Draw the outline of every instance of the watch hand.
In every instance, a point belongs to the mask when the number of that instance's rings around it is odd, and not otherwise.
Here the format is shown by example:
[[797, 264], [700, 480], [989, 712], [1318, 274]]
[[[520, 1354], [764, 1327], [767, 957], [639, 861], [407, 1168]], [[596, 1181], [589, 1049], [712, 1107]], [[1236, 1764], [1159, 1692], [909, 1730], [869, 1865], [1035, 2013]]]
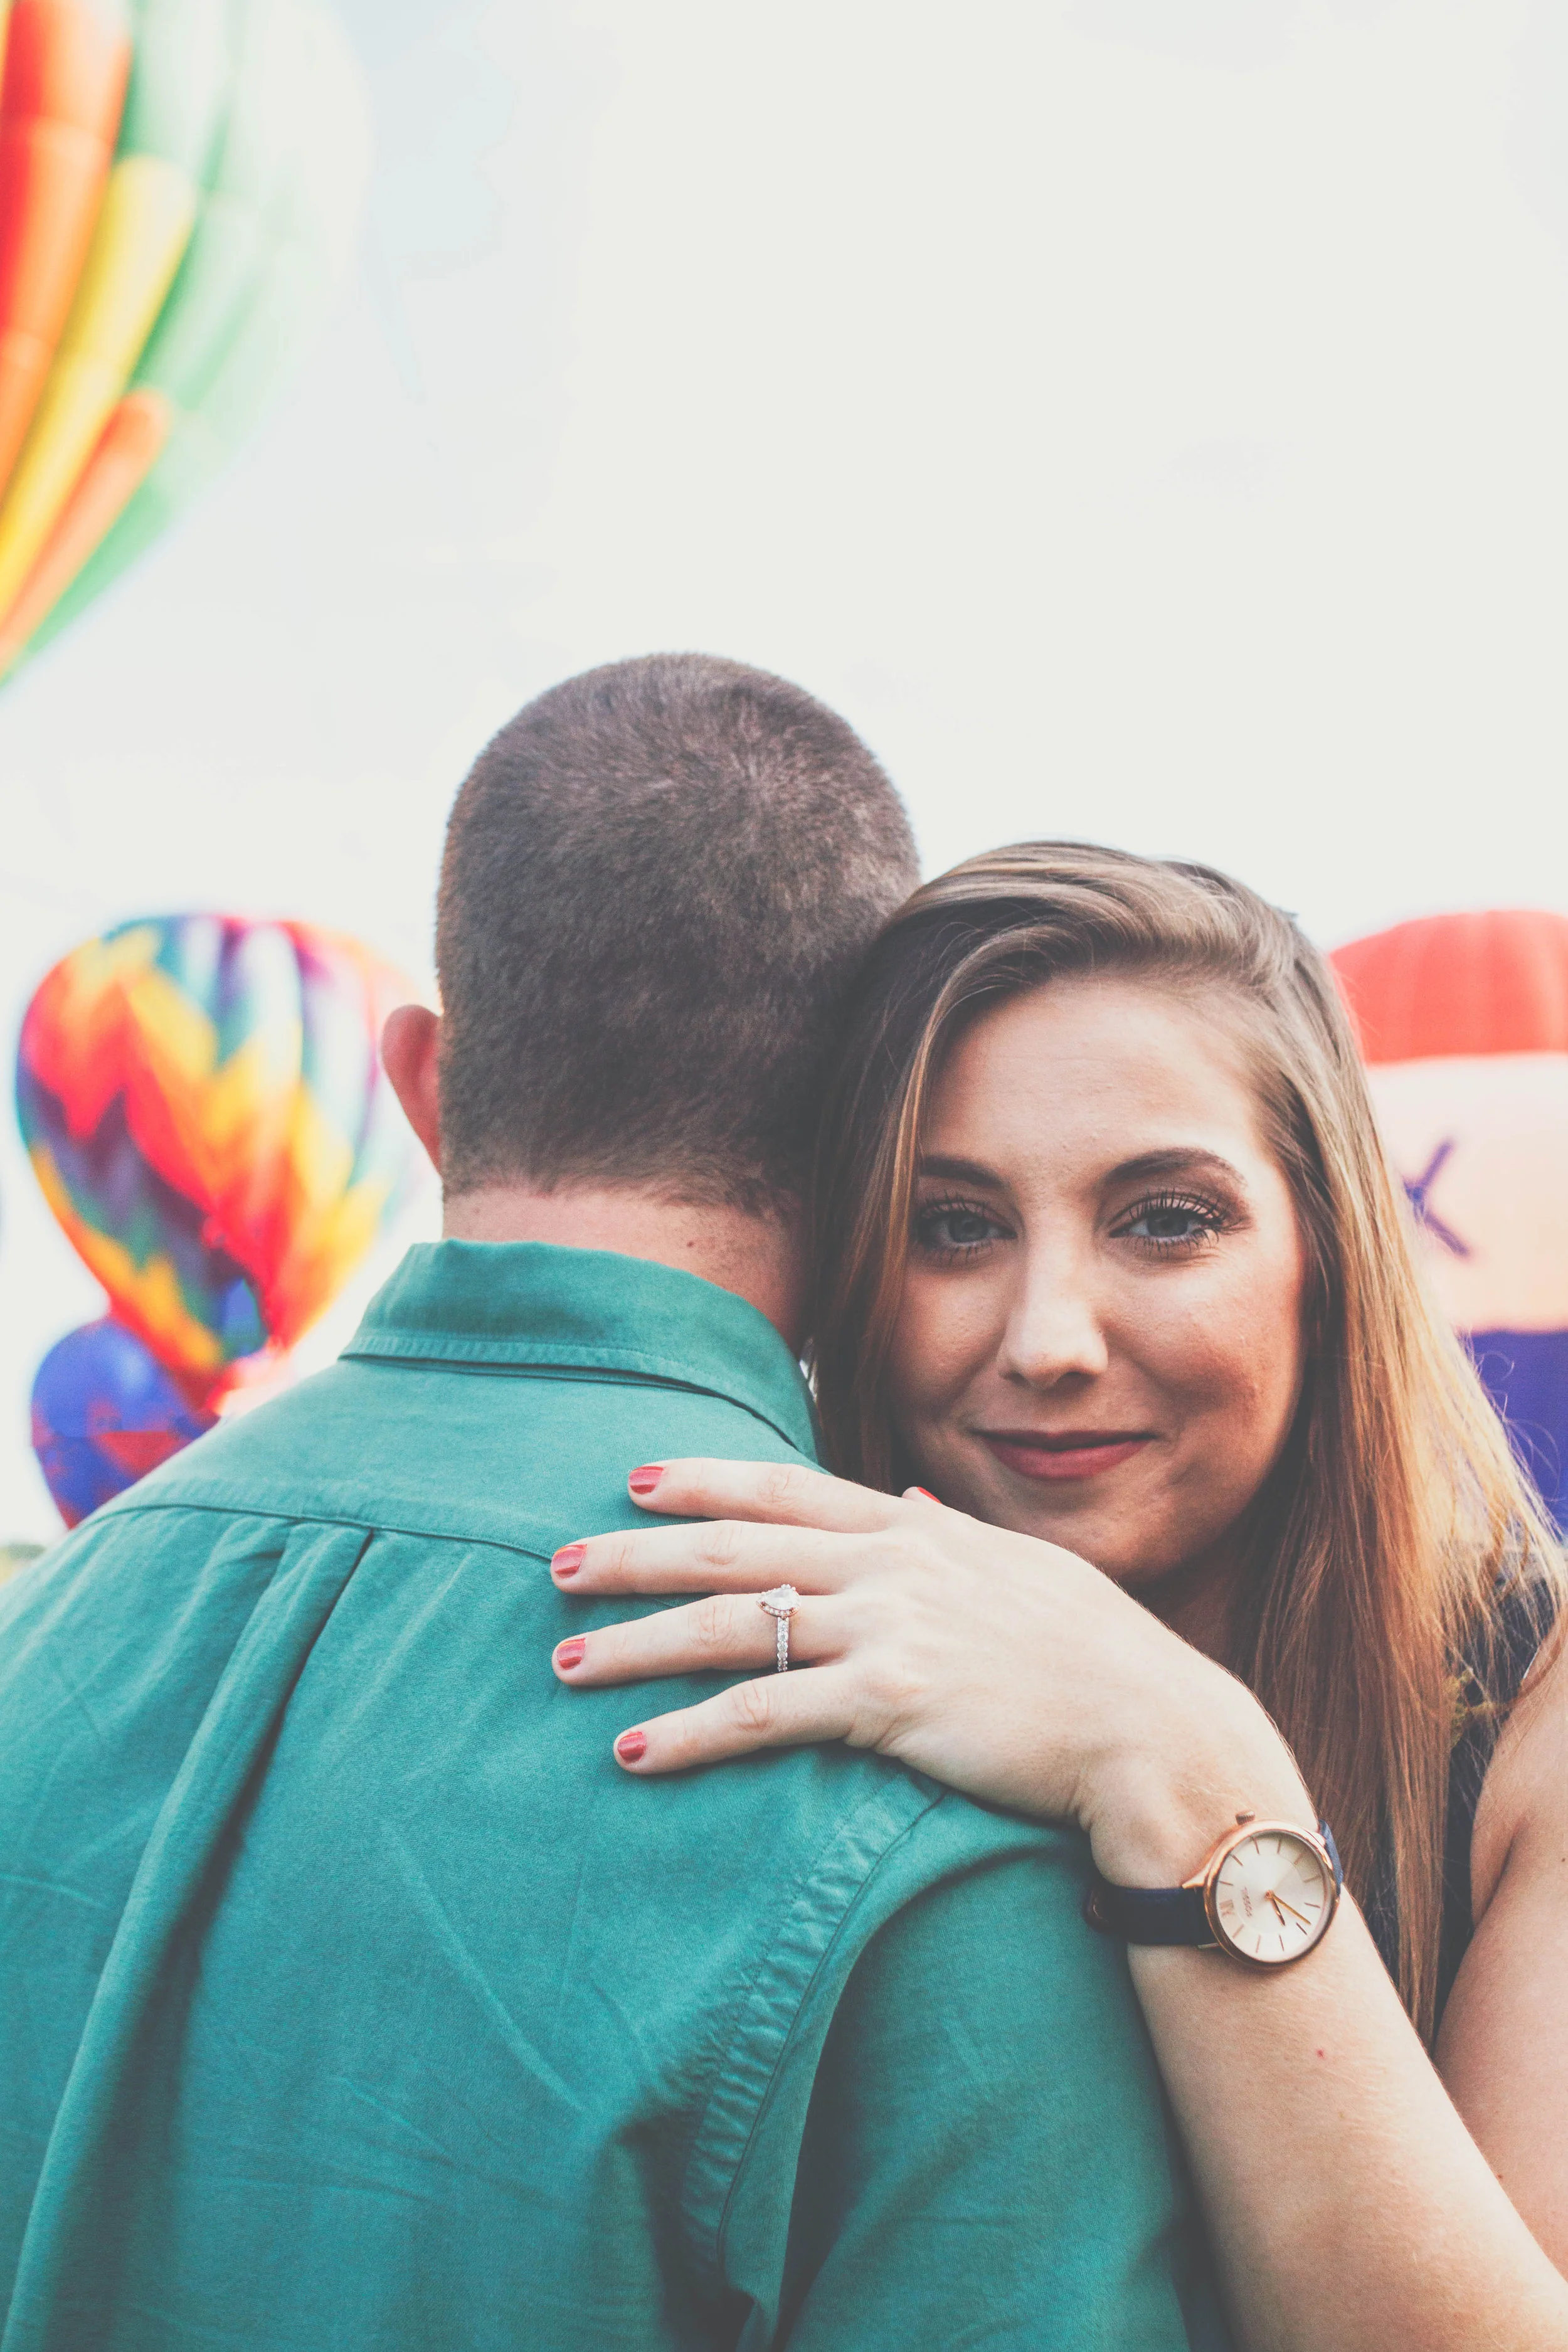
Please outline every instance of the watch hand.
[[1275, 1904], [1277, 1909], [1289, 1912], [1304, 1926], [1310, 1925], [1305, 1916], [1280, 1897], [1271, 1892], [1268, 1899]]

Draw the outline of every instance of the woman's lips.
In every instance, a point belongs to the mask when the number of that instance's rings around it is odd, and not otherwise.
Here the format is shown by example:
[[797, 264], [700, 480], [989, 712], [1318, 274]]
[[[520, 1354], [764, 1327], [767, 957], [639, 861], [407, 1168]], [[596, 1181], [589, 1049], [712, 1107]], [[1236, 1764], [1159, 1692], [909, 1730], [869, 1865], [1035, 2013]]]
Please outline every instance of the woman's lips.
[[1078, 1480], [1102, 1475], [1127, 1461], [1151, 1441], [1147, 1434], [1073, 1433], [1049, 1438], [1026, 1433], [981, 1433], [984, 1442], [1003, 1465], [1024, 1476], [1048, 1482]]

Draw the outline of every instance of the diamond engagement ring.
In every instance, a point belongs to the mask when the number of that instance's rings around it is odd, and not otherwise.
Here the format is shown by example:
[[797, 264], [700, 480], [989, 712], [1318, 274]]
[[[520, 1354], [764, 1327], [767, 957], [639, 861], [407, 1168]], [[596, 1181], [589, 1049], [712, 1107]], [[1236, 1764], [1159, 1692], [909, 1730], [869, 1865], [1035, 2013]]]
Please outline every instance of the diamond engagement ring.
[[786, 1583], [759, 1595], [759, 1606], [776, 1622], [776, 1671], [782, 1674], [789, 1670], [789, 1637], [790, 1619], [799, 1603], [800, 1596], [795, 1588]]

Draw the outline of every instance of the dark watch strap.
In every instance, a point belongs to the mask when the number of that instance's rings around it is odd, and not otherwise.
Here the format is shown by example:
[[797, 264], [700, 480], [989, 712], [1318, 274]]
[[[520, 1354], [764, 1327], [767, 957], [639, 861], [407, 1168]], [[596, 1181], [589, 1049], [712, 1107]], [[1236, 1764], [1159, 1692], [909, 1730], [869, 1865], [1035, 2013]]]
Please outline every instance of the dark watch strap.
[[1098, 1930], [1138, 1946], [1205, 1946], [1214, 1941], [1201, 1889], [1184, 1887], [1152, 1889], [1115, 1886], [1096, 1874], [1090, 1884], [1084, 1905], [1084, 1916]]
[[[1116, 1885], [1094, 1873], [1083, 1906], [1085, 1917], [1093, 1927], [1134, 1945], [1205, 1947], [1215, 1943], [1201, 1887], [1137, 1888]], [[1342, 1866], [1333, 1837], [1326, 1822], [1321, 1821], [1317, 1826], [1333, 1869], [1336, 1887], [1343, 1888]]]

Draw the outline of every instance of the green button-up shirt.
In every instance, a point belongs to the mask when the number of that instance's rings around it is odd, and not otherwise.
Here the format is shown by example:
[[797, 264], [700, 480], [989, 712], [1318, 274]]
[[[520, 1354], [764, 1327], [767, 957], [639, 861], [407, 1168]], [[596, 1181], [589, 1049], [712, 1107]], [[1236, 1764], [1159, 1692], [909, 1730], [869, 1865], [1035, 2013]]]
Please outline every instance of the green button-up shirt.
[[979, 1808], [893, 1765], [838, 1748], [768, 1755], [670, 1782], [632, 1780], [612, 1761], [617, 1729], [680, 1698], [682, 1686], [581, 1694], [556, 1683], [549, 1653], [566, 1633], [626, 1612], [558, 1595], [546, 1562], [576, 1535], [636, 1524], [626, 1474], [648, 1457], [813, 1457], [811, 1403], [786, 1347], [743, 1301], [681, 1273], [606, 1254], [447, 1242], [411, 1252], [336, 1368], [211, 1435], [91, 1520], [0, 1597], [0, 2297], [2, 2352], [656, 2352], [665, 2347], [954, 2352], [961, 2344], [1158, 2352], [1207, 2339], [1184, 2193], [1124, 1958], [1081, 1923], [1082, 1842]]

